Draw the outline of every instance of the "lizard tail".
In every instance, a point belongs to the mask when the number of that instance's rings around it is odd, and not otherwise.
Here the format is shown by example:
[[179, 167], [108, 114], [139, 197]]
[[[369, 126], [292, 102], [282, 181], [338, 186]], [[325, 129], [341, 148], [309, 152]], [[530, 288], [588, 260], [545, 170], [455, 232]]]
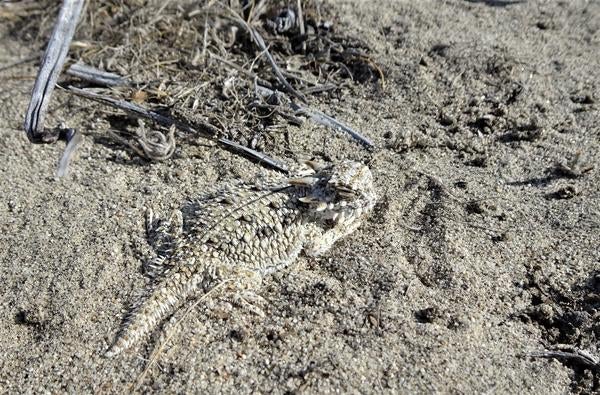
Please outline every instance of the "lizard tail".
[[201, 277], [195, 273], [177, 271], [179, 272], [163, 277], [163, 281], [157, 282], [150, 290], [148, 294], [137, 303], [125, 319], [122, 327], [114, 343], [104, 355], [106, 357], [113, 357], [135, 344], [143, 337], [149, 334], [160, 322], [177, 308], [191, 295], [196, 291]]

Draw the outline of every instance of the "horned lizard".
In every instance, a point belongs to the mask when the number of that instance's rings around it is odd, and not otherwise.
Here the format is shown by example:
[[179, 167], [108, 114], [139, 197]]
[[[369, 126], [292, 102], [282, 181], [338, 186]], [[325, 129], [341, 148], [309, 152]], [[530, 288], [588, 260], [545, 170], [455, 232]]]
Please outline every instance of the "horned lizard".
[[259, 284], [264, 276], [292, 264], [302, 251], [309, 256], [317, 256], [328, 250], [337, 240], [353, 232], [375, 205], [376, 199], [372, 175], [368, 167], [358, 162], [346, 161], [336, 165], [318, 163], [309, 161], [289, 177], [271, 178], [252, 184], [227, 185], [213, 193], [189, 202], [182, 210], [189, 215], [184, 223], [182, 212], [178, 212], [168, 221], [149, 220], [155, 236], [153, 240], [158, 254], [152, 262], [153, 282], [138, 303], [134, 305], [113, 345], [106, 353], [107, 357], [114, 356], [137, 343], [155, 329], [158, 324], [182, 305], [187, 298], [206, 293], [222, 282], [231, 283], [233, 293], [250, 291]]

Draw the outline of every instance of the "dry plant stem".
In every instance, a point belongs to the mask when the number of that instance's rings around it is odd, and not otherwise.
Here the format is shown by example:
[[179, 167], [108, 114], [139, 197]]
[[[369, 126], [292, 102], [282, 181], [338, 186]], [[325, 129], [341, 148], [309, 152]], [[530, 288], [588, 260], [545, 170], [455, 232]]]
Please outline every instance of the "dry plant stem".
[[350, 127], [338, 121], [334, 118], [317, 110], [313, 110], [309, 108], [303, 107], [292, 102], [291, 106], [297, 113], [306, 115], [307, 116], [316, 123], [332, 128], [340, 130], [345, 132], [349, 134], [356, 140], [369, 147], [374, 147], [374, 143], [368, 138], [364, 136]]
[[81, 63], [75, 63], [68, 68], [66, 72], [69, 75], [97, 85], [109, 87], [116, 86], [129, 85], [130, 81], [114, 73], [103, 71]]
[[204, 125], [210, 133], [204, 131], [200, 131], [184, 123], [176, 121], [172, 118], [144, 108], [135, 104], [123, 100], [115, 99], [106, 95], [102, 95], [86, 89], [82, 89], [72, 86], [68, 86], [66, 90], [78, 96], [79, 96], [99, 102], [122, 110], [135, 116], [151, 120], [163, 126], [168, 127], [174, 125], [179, 129], [187, 132], [198, 133], [202, 134], [205, 137], [210, 137], [216, 133], [217, 129], [213, 126], [209, 124]]
[[44, 120], [56, 82], [61, 72], [84, 4], [84, 0], [64, 0], [60, 10], [59, 15], [46, 50], [42, 59], [42, 63], [36, 80], [27, 112], [24, 127], [30, 141], [36, 143], [54, 143], [59, 137], [60, 133], [59, 129], [44, 129]]
[[581, 350], [569, 345], [559, 345], [556, 347], [563, 350], [549, 350], [538, 352], [532, 352], [528, 354], [532, 357], [551, 358], [571, 360], [582, 365], [587, 366], [595, 370], [600, 371], [600, 360], [595, 356], [583, 350]]
[[269, 95], [276, 94], [283, 98], [290, 108], [294, 111], [296, 115], [304, 115], [310, 118], [314, 122], [318, 124], [345, 132], [351, 135], [356, 140], [369, 147], [374, 147], [374, 143], [368, 138], [364, 136], [350, 127], [338, 121], [334, 118], [317, 110], [314, 110], [307, 107], [304, 107], [293, 102], [281, 92], [271, 90], [265, 87], [256, 85], [255, 88], [256, 94], [264, 97]]
[[[297, 0], [298, 20], [299, 27], [300, 31], [300, 33], [303, 37], [305, 34], [305, 30], [303, 14], [302, 9], [302, 0]], [[303, 41], [302, 46], [302, 52], [306, 52], [306, 41]]]
[[290, 94], [305, 103], [307, 103], [306, 97], [301, 93], [294, 89], [292, 85], [287, 80], [271, 54], [264, 40], [257, 30], [250, 25], [242, 18], [234, 12], [232, 11], [234, 17], [250, 34], [253, 40], [265, 55], [273, 70], [277, 78]]
[[224, 146], [237, 152], [251, 157], [257, 160], [262, 163], [269, 165], [269, 166], [285, 173], [289, 170], [287, 166], [282, 162], [272, 158], [265, 154], [252, 149], [248, 147], [243, 146], [225, 138], [219, 138], [217, 141]]
[[284, 86], [289, 93], [304, 103], [308, 103], [306, 97], [301, 93], [294, 89], [291, 85], [287, 80], [278, 66], [275, 60], [270, 53], [261, 35], [253, 28], [249, 25], [245, 24], [250, 31], [252, 36], [259, 47], [263, 51], [273, 70], [278, 79]]
[[[66, 90], [72, 93], [122, 110], [138, 117], [149, 119], [163, 126], [168, 127], [174, 125], [177, 129], [194, 134], [200, 134], [208, 138], [214, 138], [219, 131], [216, 127], [206, 122], [201, 125], [211, 133], [200, 131], [186, 123], [178, 121], [172, 118], [141, 107], [129, 102], [112, 98], [107, 96], [98, 94], [90, 91], [70, 86]], [[225, 138], [216, 138], [217, 143], [236, 152], [250, 157], [258, 161], [286, 173], [288, 169], [285, 164], [264, 154], [250, 148], [243, 146]]]

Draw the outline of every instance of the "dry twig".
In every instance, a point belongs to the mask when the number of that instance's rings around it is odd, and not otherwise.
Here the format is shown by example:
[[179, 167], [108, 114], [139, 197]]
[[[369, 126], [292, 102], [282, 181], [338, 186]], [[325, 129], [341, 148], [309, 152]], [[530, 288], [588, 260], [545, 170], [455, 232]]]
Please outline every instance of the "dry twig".
[[100, 70], [82, 63], [75, 63], [68, 68], [66, 72], [67, 74], [81, 79], [88, 82], [102, 86], [108, 87], [115, 86], [129, 85], [131, 82], [125, 78], [122, 77], [117, 74]]
[[584, 350], [577, 349], [576, 347], [569, 345], [556, 345], [556, 350], [548, 350], [528, 353], [528, 355], [532, 357], [553, 358], [564, 360], [570, 360], [574, 362], [598, 371], [600, 371], [600, 359], [597, 357]]

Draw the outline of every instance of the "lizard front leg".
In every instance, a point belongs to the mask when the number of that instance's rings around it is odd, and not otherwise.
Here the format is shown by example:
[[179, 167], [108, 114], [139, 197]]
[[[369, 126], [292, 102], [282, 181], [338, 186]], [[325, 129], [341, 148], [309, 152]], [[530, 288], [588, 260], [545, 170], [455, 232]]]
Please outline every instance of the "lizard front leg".
[[154, 252], [154, 256], [146, 264], [145, 271], [147, 275], [153, 278], [159, 276], [169, 267], [168, 260], [177, 249], [183, 230], [183, 217], [180, 210], [174, 210], [169, 218], [165, 220], [155, 216], [154, 210], [148, 208], [145, 213], [146, 231], [147, 239]]

